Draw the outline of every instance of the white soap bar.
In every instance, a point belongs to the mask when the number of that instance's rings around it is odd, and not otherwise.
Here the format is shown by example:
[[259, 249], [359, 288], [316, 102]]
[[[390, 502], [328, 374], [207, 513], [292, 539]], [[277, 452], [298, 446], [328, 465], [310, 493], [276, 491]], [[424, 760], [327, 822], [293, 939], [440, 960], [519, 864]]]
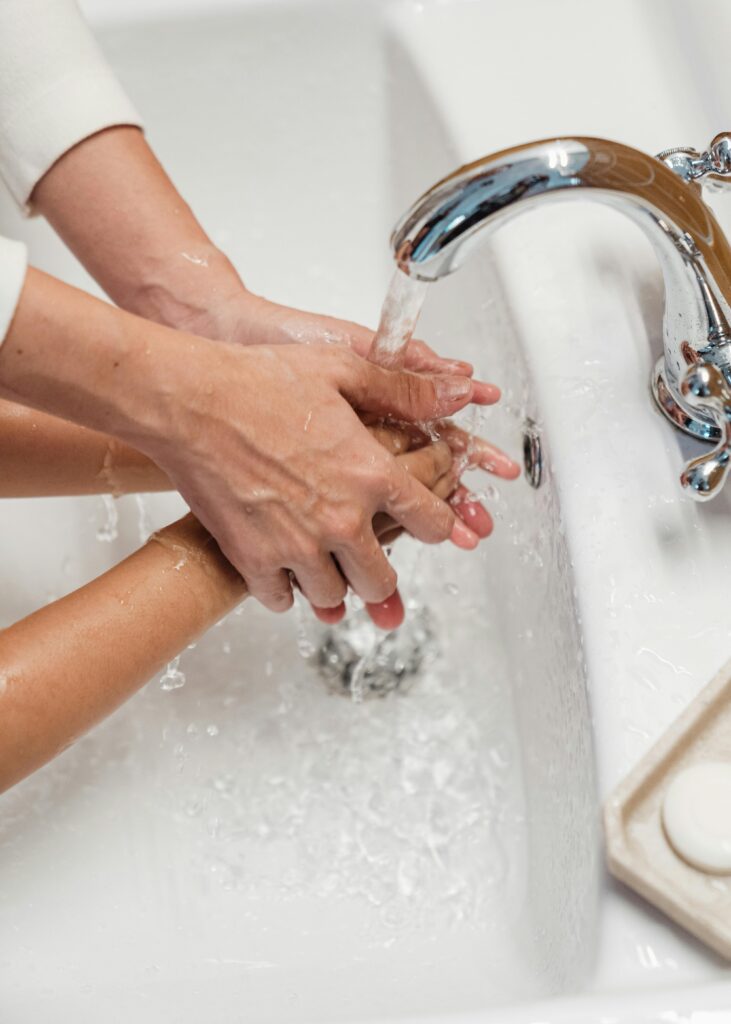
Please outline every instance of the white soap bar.
[[731, 873], [731, 764], [720, 762], [709, 762], [695, 765], [680, 772], [672, 781], [665, 795], [662, 811], [663, 824], [667, 837], [675, 851], [688, 863], [704, 872], [718, 874]]

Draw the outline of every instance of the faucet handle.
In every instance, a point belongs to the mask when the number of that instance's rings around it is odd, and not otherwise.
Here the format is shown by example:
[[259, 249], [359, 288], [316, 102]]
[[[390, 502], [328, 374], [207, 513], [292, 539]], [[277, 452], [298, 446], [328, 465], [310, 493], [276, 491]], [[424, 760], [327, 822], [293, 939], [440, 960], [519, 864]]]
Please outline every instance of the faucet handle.
[[699, 456], [688, 462], [680, 478], [682, 486], [690, 491], [693, 498], [699, 501], [707, 501], [716, 496], [724, 485], [731, 463], [731, 389], [721, 369], [712, 363], [702, 362], [691, 366], [687, 371], [680, 385], [681, 392], [691, 406], [710, 415], [720, 430], [721, 437], [715, 448], [709, 453]]
[[724, 190], [731, 187], [731, 132], [722, 132], [715, 136], [705, 152], [700, 152], [692, 147], [676, 147], [664, 150], [656, 157], [686, 182], [698, 181], [711, 190]]

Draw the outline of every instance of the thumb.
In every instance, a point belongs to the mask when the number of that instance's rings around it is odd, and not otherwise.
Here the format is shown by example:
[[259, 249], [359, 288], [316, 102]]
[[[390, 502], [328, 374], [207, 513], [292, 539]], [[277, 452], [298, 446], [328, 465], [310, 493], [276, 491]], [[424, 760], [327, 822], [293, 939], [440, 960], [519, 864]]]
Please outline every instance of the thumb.
[[354, 408], [405, 421], [419, 422], [453, 414], [470, 402], [474, 384], [468, 377], [449, 374], [422, 374], [384, 369], [359, 358], [344, 366], [344, 370], [338, 382], [340, 392]]

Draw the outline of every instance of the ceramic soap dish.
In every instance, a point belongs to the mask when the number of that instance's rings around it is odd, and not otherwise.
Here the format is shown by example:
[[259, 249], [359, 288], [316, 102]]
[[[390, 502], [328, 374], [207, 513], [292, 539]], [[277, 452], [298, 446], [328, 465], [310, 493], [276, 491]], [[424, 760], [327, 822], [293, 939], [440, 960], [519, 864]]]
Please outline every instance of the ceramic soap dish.
[[727, 959], [731, 960], [731, 661], [697, 697], [613, 793], [605, 807], [605, 826], [610, 872]]

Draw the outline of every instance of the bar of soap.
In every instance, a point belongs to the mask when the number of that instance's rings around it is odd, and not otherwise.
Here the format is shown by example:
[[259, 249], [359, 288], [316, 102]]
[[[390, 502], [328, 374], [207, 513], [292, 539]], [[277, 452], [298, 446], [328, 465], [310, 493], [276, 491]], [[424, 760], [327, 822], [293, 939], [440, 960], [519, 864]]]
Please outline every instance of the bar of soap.
[[708, 762], [694, 765], [678, 773], [666, 791], [662, 809], [662, 818], [666, 835], [675, 852], [692, 866], [707, 873], [718, 874], [731, 873], [731, 764], [720, 762]]

